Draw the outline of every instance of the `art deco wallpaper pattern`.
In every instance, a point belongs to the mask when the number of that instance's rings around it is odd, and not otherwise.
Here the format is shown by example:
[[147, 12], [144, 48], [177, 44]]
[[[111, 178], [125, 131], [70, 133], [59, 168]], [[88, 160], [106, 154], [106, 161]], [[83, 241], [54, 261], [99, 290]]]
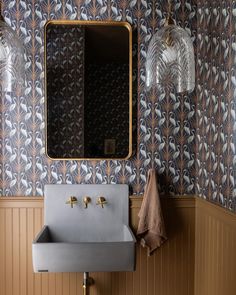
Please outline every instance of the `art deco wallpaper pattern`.
[[197, 100], [196, 117], [197, 121], [196, 136], [196, 194], [218, 203], [223, 206], [236, 211], [236, 189], [235, 185], [236, 175], [236, 76], [235, 68], [236, 56], [236, 1], [229, 0], [221, 1], [206, 1], [200, 0], [198, 3], [197, 26], [198, 30], [197, 39]]
[[[145, 71], [144, 66], [148, 43], [156, 30], [163, 24], [167, 9], [167, 1], [162, 0], [120, 1], [93, 0], [77, 1], [67, 0], [33, 1], [29, 3], [23, 0], [10, 1], [6, 0], [2, 2], [2, 13], [7, 23], [17, 31], [26, 49], [26, 70], [27, 78], [24, 93], [9, 93], [2, 96], [2, 141], [1, 195], [42, 195], [44, 183], [129, 183], [135, 193], [143, 193], [147, 170], [151, 167], [157, 167], [162, 192], [185, 193], [196, 193], [205, 198], [211, 199], [230, 209], [235, 209], [235, 191], [234, 187], [235, 175], [235, 92], [235, 44], [236, 2], [231, 0], [217, 1], [188, 0], [174, 0], [174, 16], [178, 24], [187, 29], [195, 41], [196, 55], [197, 85], [196, 92], [189, 96], [172, 94], [157, 97], [154, 92], [148, 95], [144, 89]], [[138, 71], [136, 77], [138, 85], [138, 129], [136, 154], [128, 161], [103, 161], [99, 162], [71, 161], [51, 161], [45, 157], [44, 136], [44, 120], [43, 39], [43, 27], [47, 19], [60, 19], [67, 19], [128, 21], [137, 32]]]
[[[45, 183], [130, 183], [134, 193], [143, 193], [147, 170], [154, 166], [160, 175], [160, 183], [163, 191], [170, 191], [174, 193], [194, 193], [195, 174], [194, 163], [195, 146], [194, 142], [195, 134], [195, 94], [188, 96], [177, 96], [173, 93], [167, 96], [157, 97], [153, 95], [147, 96], [144, 90], [145, 72], [144, 68], [147, 46], [154, 32], [163, 24], [167, 9], [167, 1], [121, 1], [92, 0], [78, 1], [66, 0], [48, 1], [42, 0], [36, 1], [12, 0], [3, 0], [2, 5], [2, 13], [7, 23], [16, 30], [26, 49], [26, 63], [25, 67], [27, 78], [24, 93], [8, 93], [2, 97], [2, 174], [1, 195], [43, 195], [43, 188]], [[138, 44], [138, 70], [136, 79], [138, 79], [138, 123], [137, 150], [134, 157], [127, 161], [89, 161], [51, 161], [45, 156], [44, 111], [44, 33], [43, 29], [45, 22], [49, 19], [113, 20], [120, 21], [128, 21], [137, 32]], [[186, 28], [192, 35], [194, 40], [196, 36], [196, 1], [175, 1], [174, 13], [178, 23]]]

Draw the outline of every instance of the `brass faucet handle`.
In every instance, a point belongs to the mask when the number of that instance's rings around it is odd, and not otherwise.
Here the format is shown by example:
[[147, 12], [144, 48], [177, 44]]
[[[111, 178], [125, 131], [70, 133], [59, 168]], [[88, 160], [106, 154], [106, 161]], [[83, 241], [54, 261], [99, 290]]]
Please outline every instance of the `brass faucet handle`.
[[91, 198], [89, 196], [85, 196], [83, 199], [84, 207], [86, 210], [88, 208], [88, 204], [91, 202]]
[[101, 196], [97, 198], [97, 203], [95, 204], [100, 205], [101, 205], [102, 208], [104, 208], [104, 204], [107, 204], [107, 202], [105, 198]]
[[78, 203], [77, 198], [74, 196], [73, 196], [69, 197], [69, 198], [66, 202], [66, 204], [70, 204], [72, 209], [73, 207], [73, 205], [77, 203]]

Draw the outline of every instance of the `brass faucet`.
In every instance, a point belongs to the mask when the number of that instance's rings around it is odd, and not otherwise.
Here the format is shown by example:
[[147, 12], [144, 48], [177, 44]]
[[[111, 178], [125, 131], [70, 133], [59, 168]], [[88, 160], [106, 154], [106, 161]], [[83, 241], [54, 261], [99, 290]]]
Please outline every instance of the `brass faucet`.
[[69, 198], [66, 202], [66, 204], [70, 204], [72, 209], [74, 205], [74, 204], [78, 203], [77, 198], [74, 196], [73, 196], [69, 197]]
[[85, 196], [83, 199], [84, 207], [86, 210], [88, 208], [88, 204], [91, 202], [91, 198], [89, 196]]
[[104, 208], [104, 204], [107, 204], [107, 202], [105, 198], [101, 196], [97, 198], [97, 203], [95, 204], [100, 205], [101, 205], [102, 208]]

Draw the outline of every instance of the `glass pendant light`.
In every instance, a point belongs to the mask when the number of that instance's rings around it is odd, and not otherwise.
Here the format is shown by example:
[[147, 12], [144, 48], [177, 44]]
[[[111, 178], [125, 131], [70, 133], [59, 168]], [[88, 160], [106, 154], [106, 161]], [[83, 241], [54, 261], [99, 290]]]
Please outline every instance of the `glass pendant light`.
[[23, 84], [24, 80], [24, 52], [23, 47], [17, 35], [13, 29], [5, 23], [3, 18], [0, 13], [0, 83], [1, 91], [6, 92], [10, 92], [14, 90], [18, 86]]
[[164, 92], [173, 90], [177, 93], [188, 92], [192, 92], [195, 87], [195, 67], [193, 43], [187, 31], [176, 25], [171, 16], [171, 4], [169, 0], [169, 9], [167, 18], [164, 27], [159, 30], [152, 38], [148, 47], [146, 63], [146, 80], [145, 82], [147, 90], [154, 88], [160, 92]]

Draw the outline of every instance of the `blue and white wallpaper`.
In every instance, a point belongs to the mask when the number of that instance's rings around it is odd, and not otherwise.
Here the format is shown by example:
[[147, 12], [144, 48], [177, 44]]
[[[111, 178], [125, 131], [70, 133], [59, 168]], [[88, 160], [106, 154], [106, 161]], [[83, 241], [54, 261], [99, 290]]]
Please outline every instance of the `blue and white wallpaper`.
[[[178, 194], [198, 194], [204, 198], [210, 199], [230, 209], [235, 209], [235, 138], [235, 66], [236, 37], [235, 33], [236, 15], [236, 1], [230, 1], [174, 0], [174, 17], [179, 25], [189, 31], [195, 43], [197, 83], [195, 92], [188, 96], [171, 93], [167, 96], [157, 96], [153, 93], [147, 95], [144, 88], [145, 74], [145, 62], [147, 47], [152, 36], [164, 22], [168, 5], [167, 1], [149, 1], [89, 0], [81, 1], [63, 0], [46, 1], [2, 0], [2, 14], [9, 25], [16, 30], [25, 47], [26, 69], [26, 86], [23, 93], [19, 91], [2, 96], [1, 165], [1, 195], [13, 196], [18, 195], [43, 195], [44, 183], [129, 183], [136, 195], [143, 192], [148, 168], [156, 167], [162, 192]], [[129, 22], [137, 34], [137, 42], [138, 70], [135, 78], [137, 82], [137, 149], [135, 155], [127, 161], [51, 161], [45, 156], [44, 87], [44, 23], [50, 19], [112, 20]]]

